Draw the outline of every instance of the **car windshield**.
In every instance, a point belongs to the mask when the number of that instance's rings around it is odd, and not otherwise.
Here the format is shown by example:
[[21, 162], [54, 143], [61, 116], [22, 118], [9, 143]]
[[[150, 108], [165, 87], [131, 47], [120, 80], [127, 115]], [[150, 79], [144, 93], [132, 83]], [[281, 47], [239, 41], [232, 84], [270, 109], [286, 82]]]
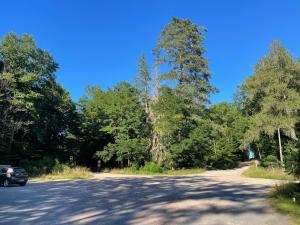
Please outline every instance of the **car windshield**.
[[19, 167], [15, 167], [13, 168], [15, 172], [21, 173], [26, 172], [24, 168]]

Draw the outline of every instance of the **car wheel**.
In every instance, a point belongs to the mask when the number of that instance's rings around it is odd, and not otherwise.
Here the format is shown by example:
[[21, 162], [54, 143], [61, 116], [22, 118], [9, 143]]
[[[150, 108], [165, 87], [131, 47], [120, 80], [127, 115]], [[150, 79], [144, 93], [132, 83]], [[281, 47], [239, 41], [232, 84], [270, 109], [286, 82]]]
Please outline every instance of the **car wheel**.
[[25, 186], [27, 182], [23, 182], [18, 185], [22, 186]]
[[9, 180], [5, 180], [3, 184], [4, 187], [9, 187], [10, 185], [10, 181]]

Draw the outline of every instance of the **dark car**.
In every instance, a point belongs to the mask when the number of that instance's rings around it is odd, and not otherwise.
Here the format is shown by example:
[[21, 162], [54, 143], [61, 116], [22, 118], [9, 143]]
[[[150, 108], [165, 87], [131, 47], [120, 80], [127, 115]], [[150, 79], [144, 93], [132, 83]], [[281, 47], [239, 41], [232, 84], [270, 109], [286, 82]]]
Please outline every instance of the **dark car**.
[[7, 187], [11, 185], [12, 184], [18, 184], [21, 186], [25, 186], [28, 180], [28, 175], [25, 169], [21, 167], [12, 167], [9, 165], [0, 165], [0, 185], [2, 185], [5, 187]]

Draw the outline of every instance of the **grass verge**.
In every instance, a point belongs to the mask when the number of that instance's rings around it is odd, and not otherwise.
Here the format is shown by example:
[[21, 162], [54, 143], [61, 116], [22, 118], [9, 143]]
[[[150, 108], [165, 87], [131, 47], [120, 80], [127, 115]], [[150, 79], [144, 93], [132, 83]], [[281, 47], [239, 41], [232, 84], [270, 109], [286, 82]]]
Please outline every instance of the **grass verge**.
[[173, 176], [186, 175], [199, 174], [205, 172], [205, 170], [203, 169], [198, 168], [192, 169], [171, 170], [164, 170], [153, 172], [154, 171], [149, 171], [141, 170], [133, 168], [126, 168], [122, 169], [113, 169], [108, 172], [115, 174], [134, 175], [143, 175], [162, 176]]
[[251, 166], [250, 168], [243, 173], [244, 176], [252, 178], [262, 178], [269, 179], [284, 180], [288, 180], [292, 181], [296, 179], [293, 176], [286, 173], [280, 168], [268, 168]]
[[32, 180], [51, 180], [70, 179], [85, 179], [92, 178], [93, 176], [92, 172], [90, 172], [90, 170], [84, 167], [76, 167], [72, 168], [67, 166], [63, 166], [61, 169], [52, 171], [51, 173], [32, 178]]
[[[300, 184], [298, 183], [287, 183], [289, 184], [285, 184], [278, 186], [276, 186], [272, 192], [270, 197], [269, 200], [272, 206], [280, 212], [287, 215], [291, 217], [292, 221], [296, 224], [300, 224]], [[294, 197], [295, 203], [293, 200]]]

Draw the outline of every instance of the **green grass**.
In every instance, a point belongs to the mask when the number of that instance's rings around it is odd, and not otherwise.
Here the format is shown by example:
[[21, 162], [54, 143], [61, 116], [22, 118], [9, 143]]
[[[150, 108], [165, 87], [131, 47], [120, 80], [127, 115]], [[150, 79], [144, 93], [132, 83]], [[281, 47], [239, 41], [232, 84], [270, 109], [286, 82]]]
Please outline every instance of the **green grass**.
[[108, 172], [115, 174], [134, 175], [143, 175], [162, 176], [173, 176], [186, 175], [199, 174], [205, 172], [205, 170], [203, 169], [198, 168], [192, 169], [171, 170], [164, 170], [157, 172], [148, 171], [140, 170], [132, 168], [126, 168], [122, 169], [113, 169]]
[[263, 178], [268, 179], [285, 180], [289, 180], [291, 181], [296, 179], [293, 176], [286, 173], [280, 168], [268, 168], [251, 166], [250, 168], [243, 173], [244, 176], [252, 178]]
[[48, 174], [37, 176], [39, 177], [35, 177], [31, 180], [51, 180], [70, 179], [86, 179], [94, 177], [91, 171], [84, 167], [76, 167], [72, 168], [65, 166], [62, 169], [54, 171]]
[[[270, 197], [269, 199], [272, 206], [280, 212], [287, 215], [291, 217], [291, 218], [295, 224], [300, 224], [300, 184], [298, 183], [288, 183], [290, 184], [285, 184], [278, 186], [276, 186], [272, 192]], [[296, 200], [296, 202], [294, 203], [292, 199], [294, 196]]]

